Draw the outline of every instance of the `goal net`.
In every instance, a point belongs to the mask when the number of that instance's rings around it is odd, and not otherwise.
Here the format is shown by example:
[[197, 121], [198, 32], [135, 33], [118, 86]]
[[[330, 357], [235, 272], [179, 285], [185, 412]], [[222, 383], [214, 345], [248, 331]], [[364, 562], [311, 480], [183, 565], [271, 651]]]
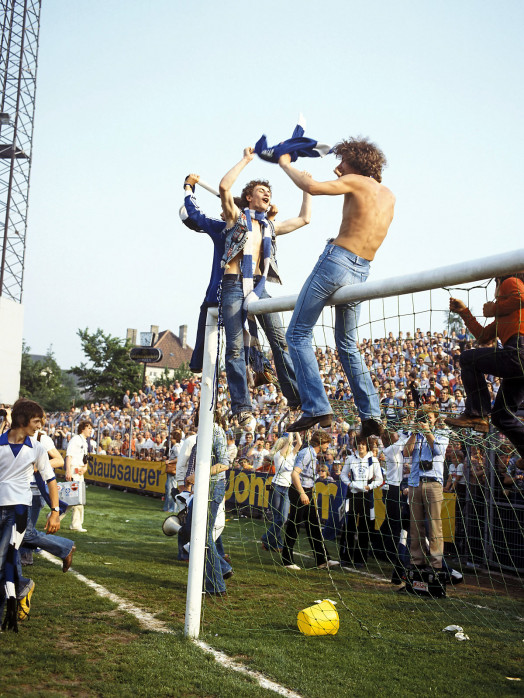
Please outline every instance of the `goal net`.
[[[359, 452], [355, 438], [360, 426], [350, 386], [339, 361], [334, 340], [334, 306], [326, 307], [314, 331], [314, 345], [323, 383], [335, 416], [326, 453], [318, 453], [314, 499], [322, 546], [329, 559], [346, 564], [319, 569], [305, 523], [299, 527], [292, 568], [284, 566], [281, 549], [285, 537], [289, 508], [276, 503], [272, 484], [275, 442], [286, 435], [286, 426], [292, 419], [277, 385], [261, 385], [252, 389], [254, 424], [243, 430], [230, 419], [226, 429], [234, 457], [226, 480], [225, 525], [220, 538], [234, 570], [225, 596], [203, 595], [210, 464], [215, 409], [230, 418], [224, 362], [225, 342], [213, 311], [209, 311], [200, 409], [185, 634], [220, 636], [230, 650], [238, 649], [241, 638], [297, 632], [297, 613], [326, 598], [335, 603], [342, 628], [410, 646], [432, 642], [436, 632], [457, 625], [465, 635], [482, 637], [486, 651], [496, 642], [521, 642], [524, 560], [524, 475], [512, 444], [492, 426], [486, 434], [471, 429], [451, 430], [443, 420], [463, 412], [465, 395], [460, 371], [460, 353], [477, 345], [458, 316], [449, 313], [449, 297], [459, 298], [480, 318], [484, 303], [494, 298], [493, 276], [524, 267], [524, 249], [513, 254], [342, 289], [333, 297], [333, 302], [361, 301], [358, 335], [359, 348], [380, 399], [382, 418], [393, 438], [369, 440], [365, 455], [378, 460], [381, 484], [370, 489], [362, 508], [355, 508], [345, 466]], [[443, 544], [443, 573], [437, 574], [426, 565], [412, 566], [414, 541], [408, 477], [412, 460], [404, 447], [411, 437], [424, 438], [427, 424], [422, 424], [420, 411], [438, 411], [432, 433], [444, 444], [444, 470], [440, 509]], [[252, 313], [279, 312], [286, 327], [296, 297], [257, 301], [249, 306]], [[433, 530], [428, 506], [418, 524], [419, 542], [428, 561]], [[401, 444], [396, 481], [389, 472], [390, 444]], [[493, 400], [501, 384], [496, 376], [487, 376]], [[302, 435], [306, 446], [311, 432]], [[271, 358], [267, 343], [262, 350]]]

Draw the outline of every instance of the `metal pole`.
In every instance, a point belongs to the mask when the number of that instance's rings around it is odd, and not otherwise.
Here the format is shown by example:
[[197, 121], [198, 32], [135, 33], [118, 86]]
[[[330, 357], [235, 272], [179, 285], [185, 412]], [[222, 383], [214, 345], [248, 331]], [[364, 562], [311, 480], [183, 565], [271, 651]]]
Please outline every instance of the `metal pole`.
[[[330, 305], [354, 301], [371, 300], [441, 288], [446, 286], [477, 281], [508, 273], [524, 270], [524, 247], [510, 252], [443, 267], [383, 280], [367, 281], [363, 283], [344, 287], [336, 291], [330, 299]], [[298, 295], [252, 301], [249, 305], [249, 311], [254, 314], [293, 310], [295, 306]]]
[[207, 520], [214, 411], [215, 404], [213, 387], [215, 372], [218, 341], [217, 309], [209, 309], [207, 314], [204, 357], [200, 399], [193, 508], [185, 619], [184, 635], [191, 638], [197, 638], [199, 634], [202, 602], [206, 539]]

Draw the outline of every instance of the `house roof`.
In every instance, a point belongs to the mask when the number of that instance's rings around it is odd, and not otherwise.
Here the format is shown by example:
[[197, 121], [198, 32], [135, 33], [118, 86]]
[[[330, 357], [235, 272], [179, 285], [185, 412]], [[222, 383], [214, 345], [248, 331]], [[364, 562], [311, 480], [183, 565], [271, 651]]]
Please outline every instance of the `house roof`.
[[155, 367], [162, 368], [175, 369], [179, 368], [183, 363], [189, 363], [191, 357], [193, 352], [193, 348], [187, 345], [183, 347], [179, 337], [170, 330], [160, 332], [157, 340], [154, 345], [154, 347], [161, 349], [163, 354], [163, 359], [159, 362], [152, 365]]

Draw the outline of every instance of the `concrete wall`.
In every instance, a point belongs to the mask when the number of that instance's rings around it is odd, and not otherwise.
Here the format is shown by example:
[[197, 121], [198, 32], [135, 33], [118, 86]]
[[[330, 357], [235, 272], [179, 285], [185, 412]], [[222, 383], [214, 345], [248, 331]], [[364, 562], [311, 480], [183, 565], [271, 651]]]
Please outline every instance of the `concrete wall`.
[[19, 397], [23, 331], [23, 305], [4, 297], [0, 297], [0, 403], [12, 403]]

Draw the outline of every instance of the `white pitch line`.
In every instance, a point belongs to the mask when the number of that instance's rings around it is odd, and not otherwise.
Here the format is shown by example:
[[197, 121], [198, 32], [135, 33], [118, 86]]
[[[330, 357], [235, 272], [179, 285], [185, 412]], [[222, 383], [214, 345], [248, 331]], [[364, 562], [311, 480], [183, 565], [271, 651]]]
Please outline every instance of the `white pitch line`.
[[[116, 604], [119, 609], [134, 616], [145, 629], [157, 632], [175, 634], [175, 631], [162, 621], [158, 619], [152, 614], [123, 599], [99, 584], [70, 568], [68, 572], [91, 588], [101, 597], [106, 598]], [[204, 651], [212, 655], [217, 662], [226, 668], [246, 675], [257, 681], [260, 686], [264, 688], [287, 698], [301, 698], [300, 694], [292, 691], [269, 679], [259, 672], [253, 670], [233, 660], [226, 654], [213, 648], [200, 640], [191, 640], [194, 644]], [[52, 563], [61, 566], [63, 561], [43, 550], [40, 555]]]
[[301, 698], [300, 694], [298, 694], [266, 678], [260, 673], [247, 668], [243, 665], [237, 663], [226, 654], [216, 650], [200, 640], [195, 640], [192, 642], [205, 651], [213, 655], [216, 661], [226, 667], [247, 675], [255, 679], [262, 687], [288, 698]]

